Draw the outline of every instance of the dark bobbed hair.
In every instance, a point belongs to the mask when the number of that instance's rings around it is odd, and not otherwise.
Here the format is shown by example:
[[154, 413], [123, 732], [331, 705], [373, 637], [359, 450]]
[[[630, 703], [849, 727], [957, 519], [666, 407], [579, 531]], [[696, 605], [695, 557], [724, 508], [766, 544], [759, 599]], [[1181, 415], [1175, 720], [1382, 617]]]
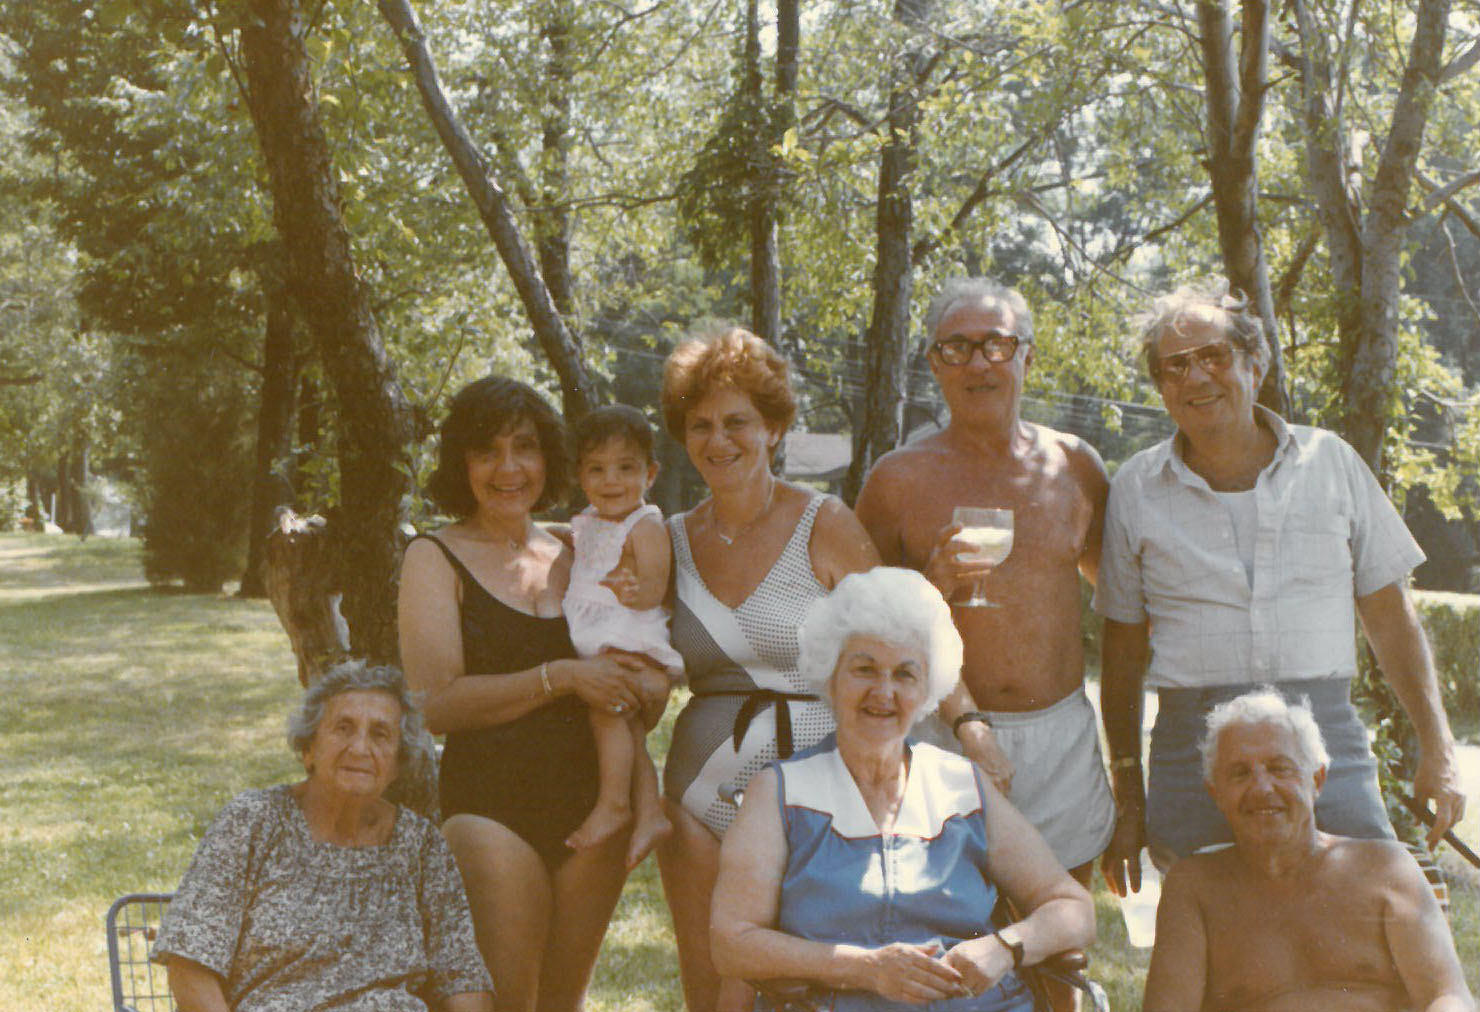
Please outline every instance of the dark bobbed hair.
[[678, 344], [665, 362], [661, 398], [666, 429], [676, 439], [683, 442], [686, 415], [695, 404], [717, 388], [731, 385], [748, 396], [768, 426], [781, 433], [790, 428], [797, 411], [796, 400], [791, 388], [788, 361], [757, 335], [742, 328], [732, 327], [714, 334], [688, 338]]
[[545, 464], [545, 484], [533, 511], [539, 512], [564, 499], [569, 486], [564, 424], [561, 419], [539, 393], [525, 383], [503, 376], [491, 375], [468, 384], [456, 393], [440, 430], [437, 467], [428, 482], [426, 492], [441, 510], [460, 519], [473, 515], [478, 505], [468, 481], [466, 453], [487, 448], [495, 437], [506, 434], [525, 419], [534, 425]]
[[594, 409], [579, 419], [572, 428], [573, 459], [577, 466], [584, 455], [598, 449], [611, 439], [617, 438], [624, 439], [640, 450], [649, 463], [655, 462], [652, 428], [643, 412], [627, 405], [615, 404]]

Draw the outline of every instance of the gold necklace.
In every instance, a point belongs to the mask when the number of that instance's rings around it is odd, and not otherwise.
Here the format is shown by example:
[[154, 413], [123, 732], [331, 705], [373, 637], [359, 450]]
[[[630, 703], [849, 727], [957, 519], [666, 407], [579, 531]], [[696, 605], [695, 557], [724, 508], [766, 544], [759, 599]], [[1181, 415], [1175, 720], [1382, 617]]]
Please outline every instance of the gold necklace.
[[734, 541], [746, 533], [768, 514], [771, 507], [777, 482], [775, 478], [772, 478], [766, 501], [761, 510], [748, 522], [741, 527], [732, 535], [726, 535], [720, 528], [719, 518], [711, 502], [715, 532], [718, 538], [728, 546], [733, 546]]

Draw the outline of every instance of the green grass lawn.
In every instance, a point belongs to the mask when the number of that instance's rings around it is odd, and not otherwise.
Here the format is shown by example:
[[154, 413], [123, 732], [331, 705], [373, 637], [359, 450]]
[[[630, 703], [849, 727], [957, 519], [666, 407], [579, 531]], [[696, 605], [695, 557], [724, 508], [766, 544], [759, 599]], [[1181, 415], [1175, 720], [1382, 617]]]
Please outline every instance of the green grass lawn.
[[[126, 891], [173, 890], [205, 826], [225, 801], [243, 788], [287, 782], [302, 772], [283, 740], [284, 717], [298, 694], [294, 659], [270, 606], [260, 601], [153, 591], [142, 583], [137, 542], [38, 535], [0, 534], [0, 1008], [92, 1012], [109, 1001], [103, 919], [111, 899]], [[671, 926], [651, 859], [631, 877], [605, 943], [591, 998], [595, 1010], [679, 1009], [681, 1003]], [[1107, 986], [1115, 1009], [1137, 1009], [1148, 953], [1128, 948], [1115, 900], [1101, 887], [1095, 893], [1101, 940], [1090, 950], [1094, 976]], [[1480, 960], [1480, 885], [1448, 859], [1457, 933], [1472, 983]], [[655, 752], [664, 747], [677, 700], [654, 740]]]

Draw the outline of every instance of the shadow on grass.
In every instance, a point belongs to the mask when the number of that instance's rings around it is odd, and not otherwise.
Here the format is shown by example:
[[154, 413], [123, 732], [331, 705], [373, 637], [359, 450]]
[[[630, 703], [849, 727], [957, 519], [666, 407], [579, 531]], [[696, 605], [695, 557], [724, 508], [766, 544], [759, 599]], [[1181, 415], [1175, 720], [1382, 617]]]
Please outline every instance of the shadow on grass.
[[299, 692], [291, 650], [268, 605], [220, 597], [161, 593], [141, 586], [0, 602], [0, 772], [0, 881], [5, 881], [5, 907], [17, 916], [40, 916], [55, 905], [80, 900], [103, 907], [114, 894], [145, 887], [174, 888], [204, 827], [228, 798], [247, 787], [284, 782], [300, 771], [283, 738], [285, 716]]
[[74, 536], [19, 533], [0, 534], [0, 588], [60, 585], [75, 581], [98, 582], [138, 581], [143, 579], [142, 546], [138, 540], [93, 537], [83, 540]]

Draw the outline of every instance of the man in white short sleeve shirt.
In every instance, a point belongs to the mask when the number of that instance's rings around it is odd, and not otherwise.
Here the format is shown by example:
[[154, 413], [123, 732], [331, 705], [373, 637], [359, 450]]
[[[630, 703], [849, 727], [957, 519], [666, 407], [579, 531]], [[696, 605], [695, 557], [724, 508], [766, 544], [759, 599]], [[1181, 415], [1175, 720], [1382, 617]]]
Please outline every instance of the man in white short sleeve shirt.
[[[1239, 297], [1187, 288], [1158, 300], [1142, 331], [1142, 351], [1178, 433], [1126, 461], [1111, 482], [1095, 607], [1104, 617], [1101, 705], [1118, 808], [1117, 827], [1101, 866], [1114, 890], [1139, 887], [1138, 851], [1147, 844], [1160, 867], [1205, 845], [1232, 841], [1230, 829], [1203, 787], [1197, 748], [1205, 716], [1214, 706], [1263, 683], [1294, 699], [1307, 697], [1333, 757], [1315, 817], [1324, 830], [1361, 838], [1391, 836], [1368, 740], [1348, 697], [1356, 666], [1353, 619], [1360, 617], [1381, 668], [1416, 730], [1421, 749], [1414, 794], [1436, 807], [1430, 846], [1463, 814], [1451, 732], [1440, 702], [1432, 655], [1404, 585], [1408, 572], [1425, 558], [1369, 470], [1351, 447], [1332, 432], [1287, 423], [1255, 402], [1270, 356], [1259, 319]], [[1143, 682], [1158, 690], [1158, 717], [1152, 732], [1149, 787], [1142, 780], [1140, 751]]]

